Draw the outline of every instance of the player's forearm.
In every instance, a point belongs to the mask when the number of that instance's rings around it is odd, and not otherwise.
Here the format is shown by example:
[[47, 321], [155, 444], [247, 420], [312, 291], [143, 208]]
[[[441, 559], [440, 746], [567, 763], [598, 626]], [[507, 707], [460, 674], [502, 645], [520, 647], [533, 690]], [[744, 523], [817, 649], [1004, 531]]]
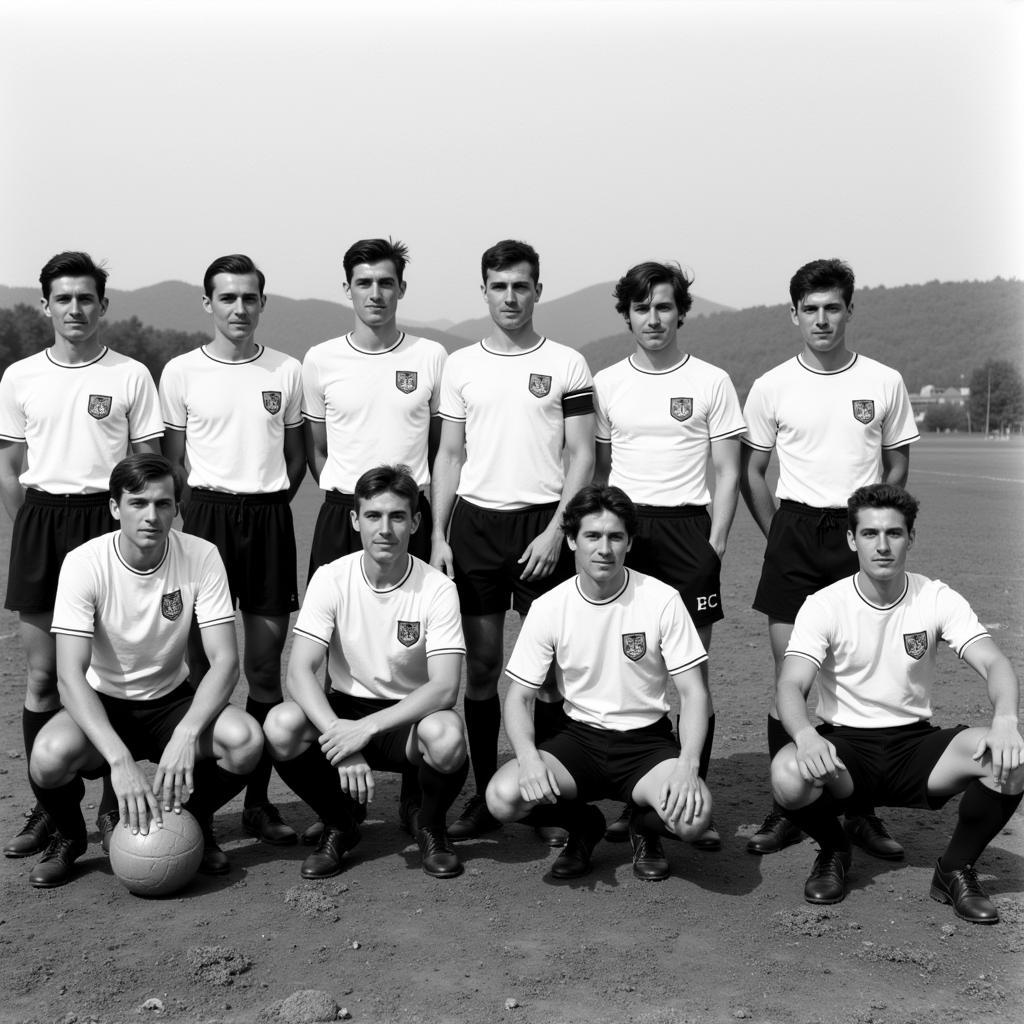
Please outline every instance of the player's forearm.
[[581, 489], [593, 481], [595, 468], [595, 454], [593, 438], [588, 443], [577, 445], [570, 451], [560, 498], [551, 523], [561, 531], [561, 516], [567, 504]]
[[238, 681], [239, 673], [237, 654], [232, 651], [210, 656], [208, 651], [209, 667], [196, 688], [191, 706], [179, 725], [179, 729], [186, 730], [197, 738], [210, 726], [227, 705]]
[[1017, 722], [1019, 718], [1019, 684], [1011, 664], [1005, 656], [1000, 655], [989, 668], [987, 679], [988, 694], [993, 708], [993, 721], [997, 718]]
[[739, 479], [740, 491], [752, 516], [764, 535], [767, 537], [772, 519], [777, 509], [777, 505], [766, 480], [765, 470], [752, 463], [748, 450], [743, 451], [743, 465]]
[[680, 760], [697, 763], [705, 741], [711, 706], [709, 694], [699, 667], [695, 667], [673, 678], [680, 701], [680, 720], [679, 725], [681, 750]]
[[513, 682], [506, 696], [503, 711], [503, 724], [517, 760], [521, 762], [528, 758], [537, 754], [533, 714], [537, 691], [518, 683]]
[[807, 712], [806, 701], [806, 694], [802, 688], [781, 676], [776, 688], [776, 705], [781, 722], [789, 736], [795, 739], [803, 729], [814, 728]]
[[328, 454], [325, 425], [306, 420], [303, 429], [305, 458], [311, 475], [318, 485], [319, 484], [322, 471], [326, 463]]
[[712, 504], [711, 527], [709, 538], [710, 544], [721, 556], [725, 549], [738, 505], [739, 491], [739, 476], [738, 471], [732, 474], [716, 474], [716, 486]]
[[12, 522], [25, 499], [25, 489], [19, 481], [25, 446], [10, 442], [0, 443], [0, 499]]
[[122, 764], [132, 759], [127, 746], [111, 725], [100, 698], [85, 679], [84, 668], [77, 672], [64, 671], [58, 674], [58, 689], [62, 705], [108, 765]]
[[324, 733], [338, 718], [329, 702], [322, 683], [317, 677], [322, 673], [324, 658], [317, 664], [295, 664], [294, 655], [288, 669], [287, 678], [287, 688], [289, 697], [300, 706], [305, 716], [320, 733]]
[[882, 460], [882, 482], [895, 486], [905, 487], [909, 474], [910, 447], [906, 445], [895, 449], [883, 449], [881, 454]]
[[367, 716], [363, 723], [372, 721], [374, 732], [379, 733], [411, 724], [417, 723], [433, 713], [454, 708], [458, 693], [459, 681], [457, 676], [454, 680], [446, 679], [431, 680], [410, 693], [396, 704]]
[[453, 453], [442, 448], [438, 452], [435, 458], [431, 483], [431, 504], [433, 519], [433, 538], [438, 539], [445, 539], [453, 508], [464, 460]]

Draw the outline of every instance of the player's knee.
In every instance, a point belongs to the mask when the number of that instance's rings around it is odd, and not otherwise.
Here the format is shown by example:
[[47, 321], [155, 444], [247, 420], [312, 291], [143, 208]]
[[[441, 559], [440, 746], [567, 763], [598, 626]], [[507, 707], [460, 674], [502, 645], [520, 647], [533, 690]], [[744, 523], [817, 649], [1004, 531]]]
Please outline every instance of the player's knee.
[[771, 765], [771, 784], [774, 798], [781, 806], [789, 808], [798, 807], [805, 801], [809, 784], [801, 776], [797, 762], [794, 745], [790, 744], [781, 750], [774, 758]]
[[73, 760], [73, 753], [60, 733], [50, 730], [43, 730], [36, 738], [31, 753], [29, 770], [32, 780], [42, 788], [53, 788], [66, 782], [71, 771], [71, 764]]
[[517, 773], [499, 770], [492, 778], [488, 784], [485, 796], [487, 807], [491, 814], [500, 821], [512, 821], [518, 818], [521, 812]]
[[467, 758], [467, 748], [463, 728], [457, 715], [451, 711], [444, 711], [430, 715], [418, 724], [417, 730], [422, 746], [422, 753], [429, 764], [438, 771], [447, 774], [458, 770]]
[[301, 742], [303, 734], [308, 725], [308, 721], [300, 706], [293, 701], [286, 701], [271, 709], [264, 723], [263, 730], [270, 756], [277, 760], [289, 760], [301, 752]]
[[1002, 792], [1008, 795], [1015, 795], [1024, 792], [1024, 764], [1010, 771], [1006, 781], [1002, 787]]
[[238, 709], [229, 707], [222, 712], [216, 723], [215, 732], [221, 764], [226, 770], [239, 774], [244, 774], [253, 770], [258, 762], [263, 750], [264, 736], [259, 724], [253, 717]]
[[469, 653], [466, 660], [467, 676], [467, 696], [473, 699], [481, 699], [492, 696], [496, 692], [502, 666], [501, 651], [495, 652], [488, 649]]
[[56, 668], [55, 661], [48, 658], [34, 658], [30, 657], [27, 662], [26, 681], [27, 695], [34, 703], [37, 708], [44, 709], [55, 708], [59, 706], [59, 699]]
[[663, 815], [663, 821], [667, 828], [683, 841], [692, 841], [698, 839], [708, 829], [711, 819], [713, 802], [710, 792], [701, 781], [702, 805], [700, 814], [695, 814], [692, 820], [688, 823], [680, 819], [674, 823], [669, 821]]

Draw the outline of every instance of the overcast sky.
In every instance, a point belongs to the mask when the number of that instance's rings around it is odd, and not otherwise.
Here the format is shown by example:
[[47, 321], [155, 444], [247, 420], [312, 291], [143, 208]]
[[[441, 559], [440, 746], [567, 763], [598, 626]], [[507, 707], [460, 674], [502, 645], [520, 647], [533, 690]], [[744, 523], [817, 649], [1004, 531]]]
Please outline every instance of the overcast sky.
[[548, 298], [617, 276], [643, 258], [676, 259], [694, 271], [698, 295], [736, 307], [784, 301], [789, 274], [809, 258], [838, 255], [852, 262], [862, 285], [1024, 276], [1024, 4], [1010, 0], [692, 0], [479, 0], [473, 3], [160, 0], [5, 0], [0, 15], [0, 283], [30, 285], [44, 260], [62, 248], [84, 248], [108, 261], [114, 288], [134, 288], [171, 278], [198, 282], [208, 261], [226, 252], [247, 251], [267, 271], [269, 291], [296, 297], [341, 298], [341, 254], [356, 238], [392, 234], [411, 246], [405, 316], [458, 319], [486, 312], [477, 287], [480, 251], [503, 236], [523, 237], [539, 248]]

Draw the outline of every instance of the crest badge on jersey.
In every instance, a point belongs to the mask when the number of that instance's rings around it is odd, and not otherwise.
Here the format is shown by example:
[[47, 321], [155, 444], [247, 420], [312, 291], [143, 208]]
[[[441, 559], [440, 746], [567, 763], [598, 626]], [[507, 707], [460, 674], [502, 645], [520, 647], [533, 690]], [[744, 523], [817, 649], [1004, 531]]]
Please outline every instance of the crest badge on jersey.
[[904, 646], [907, 654], [915, 660], [920, 660], [924, 655], [928, 648], [928, 640], [926, 631], [903, 634]]
[[866, 424], [871, 423], [875, 416], [875, 404], [873, 400], [853, 400], [852, 405], [854, 417], [860, 422]]
[[410, 394], [416, 390], [418, 382], [418, 372], [398, 370], [395, 375], [395, 383], [398, 390], [405, 394]]
[[162, 595], [161, 600], [161, 612], [163, 617], [171, 621], [177, 620], [183, 612], [183, 602], [180, 588], [170, 593]]
[[105, 418], [110, 414], [112, 406], [112, 396], [91, 394], [90, 393], [88, 401], [88, 414], [97, 420]]
[[412, 622], [399, 620], [397, 626], [397, 638], [402, 645], [410, 647], [417, 643], [420, 637], [421, 629], [419, 621]]
[[683, 422], [691, 418], [693, 411], [693, 399], [689, 397], [674, 397], [670, 399], [670, 412], [672, 417], [678, 421]]
[[550, 375], [531, 373], [529, 379], [529, 392], [538, 398], [546, 397], [550, 392], [552, 379]]
[[278, 391], [263, 391], [262, 394], [263, 403], [266, 411], [272, 415], [276, 415], [281, 410], [282, 404], [282, 392]]
[[646, 636], [644, 632], [628, 633], [622, 634], [622, 645], [623, 651], [627, 658], [633, 661], [638, 661], [647, 653]]

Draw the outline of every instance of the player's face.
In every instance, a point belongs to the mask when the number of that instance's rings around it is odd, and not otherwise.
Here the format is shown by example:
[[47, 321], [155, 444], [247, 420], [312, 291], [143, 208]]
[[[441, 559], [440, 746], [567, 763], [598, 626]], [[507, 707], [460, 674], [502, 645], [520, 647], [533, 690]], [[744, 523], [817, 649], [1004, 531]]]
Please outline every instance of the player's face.
[[149, 480], [141, 491], [123, 493], [117, 502], [111, 499], [110, 506], [113, 517], [120, 522], [123, 541], [140, 553], [147, 553], [163, 549], [177, 510], [173, 479], [169, 476]]
[[848, 531], [847, 535], [850, 548], [857, 553], [860, 570], [872, 580], [881, 583], [900, 578], [904, 572], [908, 553], [914, 542], [914, 531], [908, 531], [903, 514], [896, 509], [884, 508], [880, 509], [866, 508], [859, 511], [856, 531]]
[[107, 310], [107, 299], [99, 300], [95, 282], [91, 276], [78, 277], [69, 276], [58, 278], [51, 282], [49, 299], [41, 299], [44, 315], [51, 319], [56, 334], [70, 344], [81, 345], [90, 341], [98, 334], [100, 320]]
[[234, 342], [248, 341], [255, 334], [266, 299], [260, 292], [258, 276], [254, 273], [242, 274], [220, 273], [213, 278], [212, 297], [203, 296], [203, 308], [212, 315], [215, 329], [222, 336]]
[[647, 352], [659, 352], [673, 347], [676, 342], [680, 316], [675, 300], [672, 285], [666, 281], [654, 286], [646, 299], [631, 303], [629, 310], [629, 323], [630, 329], [638, 345]]
[[606, 587], [619, 578], [623, 571], [625, 557], [632, 543], [620, 518], [606, 509], [583, 517], [576, 538], [568, 538], [569, 547], [574, 552], [577, 572], [588, 578], [600, 587]]
[[542, 286], [534, 281], [529, 263], [523, 262], [502, 270], [488, 270], [485, 284], [481, 286], [493, 322], [505, 331], [512, 332], [531, 326], [535, 304], [541, 296]]
[[405, 498], [390, 492], [385, 492], [368, 499], [360, 499], [358, 510], [350, 513], [353, 527], [359, 532], [364, 551], [374, 562], [383, 567], [406, 557], [411, 536], [419, 526], [420, 516], [411, 510]]
[[791, 306], [791, 320], [798, 328], [805, 346], [809, 350], [819, 354], [826, 354], [839, 348], [845, 344], [846, 327], [853, 314], [853, 304], [847, 305], [839, 288], [807, 293], [797, 306]]
[[396, 320], [398, 301], [404, 296], [406, 287], [405, 282], [399, 282], [396, 269], [392, 261], [386, 260], [375, 264], [358, 264], [353, 268], [351, 281], [344, 284], [345, 294], [352, 303], [356, 317], [367, 326], [375, 328], [386, 326]]

